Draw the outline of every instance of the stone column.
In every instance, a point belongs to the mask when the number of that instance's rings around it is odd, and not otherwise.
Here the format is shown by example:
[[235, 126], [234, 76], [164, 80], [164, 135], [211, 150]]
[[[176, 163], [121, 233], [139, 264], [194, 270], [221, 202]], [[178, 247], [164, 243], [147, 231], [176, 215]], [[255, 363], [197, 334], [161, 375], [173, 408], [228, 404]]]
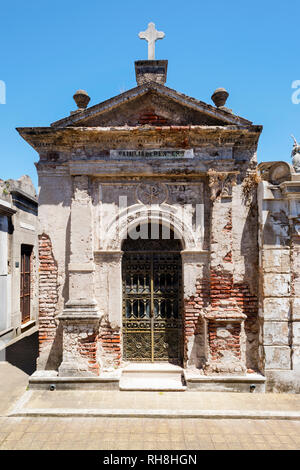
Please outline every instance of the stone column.
[[212, 204], [211, 209], [211, 241], [210, 246], [211, 250], [210, 269], [210, 305], [206, 312], [205, 317], [207, 322], [208, 340], [208, 360], [205, 367], [205, 373], [221, 373], [240, 374], [246, 372], [245, 359], [245, 344], [244, 321], [246, 317], [237, 302], [234, 292], [232, 250], [232, 188], [236, 183], [236, 173], [218, 172], [211, 170], [209, 174]]
[[63, 312], [59, 317], [63, 330], [63, 360], [59, 368], [59, 376], [87, 376], [99, 374], [99, 366], [97, 356], [97, 347], [100, 317], [94, 293], [94, 279], [93, 234], [92, 202], [89, 192], [89, 180], [87, 176], [75, 176], [73, 182], [73, 196], [71, 206], [70, 253], [70, 262], [68, 267], [69, 285], [69, 299], [66, 303]]

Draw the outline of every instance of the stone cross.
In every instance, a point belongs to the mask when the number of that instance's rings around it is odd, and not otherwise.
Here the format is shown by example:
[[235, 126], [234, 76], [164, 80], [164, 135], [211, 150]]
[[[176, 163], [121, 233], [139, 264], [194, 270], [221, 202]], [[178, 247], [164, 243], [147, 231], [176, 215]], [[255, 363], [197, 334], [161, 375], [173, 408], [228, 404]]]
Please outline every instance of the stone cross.
[[155, 28], [155, 24], [151, 22], [150, 22], [146, 31], [140, 32], [138, 36], [139, 36], [140, 39], [145, 39], [148, 43], [148, 60], [155, 60], [155, 44], [156, 40], [165, 38], [165, 33], [161, 31], [157, 31]]

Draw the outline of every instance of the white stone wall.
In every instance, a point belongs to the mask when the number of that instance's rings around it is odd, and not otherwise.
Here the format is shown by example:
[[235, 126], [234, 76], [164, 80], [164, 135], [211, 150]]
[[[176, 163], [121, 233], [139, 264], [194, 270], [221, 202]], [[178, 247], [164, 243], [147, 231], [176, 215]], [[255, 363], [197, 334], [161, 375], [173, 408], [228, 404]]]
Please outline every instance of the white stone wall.
[[278, 185], [271, 184], [267, 181], [262, 181], [258, 189], [259, 215], [260, 278], [260, 354], [261, 366], [265, 372], [267, 379], [268, 389], [276, 391], [300, 391], [299, 344], [299, 316], [298, 311], [300, 290], [297, 285], [297, 279], [299, 275], [299, 257], [298, 238], [294, 233], [295, 208], [299, 202], [294, 191], [291, 197], [285, 192], [285, 187], [289, 182]]

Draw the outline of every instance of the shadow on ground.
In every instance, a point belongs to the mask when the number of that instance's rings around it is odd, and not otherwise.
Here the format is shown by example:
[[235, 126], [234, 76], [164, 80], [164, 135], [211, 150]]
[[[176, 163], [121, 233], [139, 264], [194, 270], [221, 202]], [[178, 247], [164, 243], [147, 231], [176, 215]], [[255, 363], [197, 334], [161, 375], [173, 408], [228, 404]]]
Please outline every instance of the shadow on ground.
[[9, 363], [18, 368], [30, 376], [36, 369], [36, 362], [38, 355], [38, 332], [34, 333], [25, 337], [6, 348], [6, 355], [5, 360]]

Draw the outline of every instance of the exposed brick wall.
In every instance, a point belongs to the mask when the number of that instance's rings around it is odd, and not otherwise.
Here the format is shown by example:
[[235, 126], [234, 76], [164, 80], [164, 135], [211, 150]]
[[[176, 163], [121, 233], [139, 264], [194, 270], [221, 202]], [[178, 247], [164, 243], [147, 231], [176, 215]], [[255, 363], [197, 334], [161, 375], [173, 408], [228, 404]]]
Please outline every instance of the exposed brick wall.
[[169, 124], [168, 120], [156, 114], [153, 109], [149, 108], [150, 109], [145, 110], [141, 113], [137, 122], [141, 125], [149, 124], [150, 125], [161, 126], [165, 126]]
[[234, 283], [232, 274], [226, 273], [218, 273], [212, 270], [211, 275], [210, 294], [212, 310], [218, 311], [222, 308], [226, 308], [226, 303], [224, 304], [224, 300], [232, 301], [247, 317], [249, 319], [257, 318], [258, 306], [258, 302], [257, 295], [252, 294], [247, 283]]
[[104, 324], [100, 326], [99, 339], [101, 350], [102, 351], [101, 358], [104, 367], [116, 366], [120, 366], [121, 356], [121, 336], [119, 328], [112, 328], [107, 319]]
[[[218, 360], [220, 356], [221, 351], [226, 350], [233, 353], [237, 358], [241, 358], [240, 336], [241, 332], [241, 325], [239, 321], [229, 320], [228, 335], [226, 338], [216, 338], [216, 327], [221, 328], [226, 324], [221, 321], [215, 322], [213, 318], [217, 319], [225, 315], [227, 311], [241, 313], [247, 316], [244, 325], [246, 337], [246, 365], [249, 371], [257, 369], [258, 324], [258, 300], [257, 296], [252, 294], [246, 283], [233, 283], [233, 276], [229, 273], [222, 273], [211, 270], [210, 279], [198, 280], [195, 289], [195, 295], [185, 299], [184, 306], [184, 344], [185, 358], [187, 358], [187, 346], [192, 337], [206, 334], [203, 330], [203, 314], [209, 306], [210, 318], [207, 322], [208, 336], [208, 342], [211, 358], [213, 360]], [[217, 353], [217, 346], [220, 348], [219, 353]]]
[[88, 361], [88, 369], [96, 375], [99, 375], [100, 368], [97, 359], [98, 334], [98, 329], [97, 331], [89, 332], [83, 335], [85, 337], [80, 337], [78, 343], [78, 348], [80, 355]]
[[232, 298], [233, 282], [233, 278], [232, 274], [223, 272], [218, 272], [211, 269], [210, 278], [210, 291], [211, 307], [212, 311], [216, 310], [216, 315], [220, 308], [220, 300], [231, 300]]
[[209, 321], [208, 326], [208, 336], [209, 340], [210, 350], [211, 359], [215, 361], [221, 360], [223, 357], [223, 351], [231, 352], [231, 353], [238, 358], [241, 358], [240, 341], [241, 326], [240, 323], [231, 323], [227, 325], [223, 324], [220, 322]]
[[[210, 270], [210, 304], [208, 316], [208, 335], [210, 362], [222, 363], [222, 357], [231, 356], [241, 359], [241, 366], [250, 370], [258, 368], [257, 362], [258, 336], [258, 297], [251, 292], [247, 282], [234, 282], [233, 245], [232, 228], [233, 230], [232, 208], [228, 207], [227, 211], [222, 210], [225, 223], [221, 228], [217, 216], [213, 218], [211, 241], [216, 252], [217, 256]], [[217, 252], [223, 248], [223, 257]], [[217, 215], [218, 207], [214, 207]], [[235, 365], [232, 370], [235, 371]]]
[[235, 300], [236, 303], [245, 315], [247, 315], [247, 319], [245, 320], [245, 324], [250, 321], [257, 320], [258, 312], [258, 297], [250, 292], [249, 286], [245, 283], [237, 283], [233, 285], [231, 297]]
[[228, 217], [229, 219], [227, 223], [223, 228], [223, 231], [231, 232], [232, 230], [232, 212], [231, 208], [228, 212]]
[[48, 235], [44, 234], [38, 236], [39, 240], [39, 348], [40, 352], [55, 339], [57, 325], [55, 320], [56, 306], [58, 300], [57, 287], [57, 264], [53, 256], [51, 240]]
[[258, 297], [250, 292], [249, 286], [245, 283], [234, 283], [233, 276], [229, 273], [221, 273], [211, 270], [211, 277], [210, 295], [211, 301], [211, 313], [215, 312], [216, 318], [228, 309], [229, 311], [239, 310], [247, 317], [244, 324], [246, 336], [246, 364], [249, 369], [257, 369], [258, 365], [257, 351], [258, 343]]
[[[210, 296], [211, 300], [208, 325], [208, 336], [210, 363], [207, 371], [219, 372], [234, 371], [236, 366], [233, 359], [236, 358], [238, 360], [242, 359], [241, 354], [241, 325], [239, 321], [235, 321], [230, 318], [227, 322], [223, 320], [227, 315], [232, 318], [235, 314], [239, 317], [241, 313], [244, 313], [238, 304], [234, 292], [233, 276], [230, 272], [222, 271], [218, 271], [211, 269], [210, 278]], [[231, 356], [231, 364], [225, 364]]]
[[227, 262], [232, 262], [232, 251], [230, 250], [223, 258], [224, 261]]
[[219, 250], [219, 240], [223, 240], [223, 256], [217, 251], [217, 257], [212, 259], [209, 275], [209, 280], [198, 281], [195, 290], [195, 295], [185, 299], [184, 328], [185, 332], [185, 358], [187, 353], [191, 354], [191, 345], [195, 344], [193, 337], [205, 333], [203, 329], [203, 316], [207, 324], [207, 344], [206, 348], [207, 362], [204, 367], [205, 373], [218, 372], [242, 372], [246, 367], [250, 371], [257, 368], [258, 330], [258, 299], [250, 290], [247, 282], [235, 283], [233, 273], [232, 234], [232, 208], [223, 213], [226, 218], [225, 224], [221, 228], [217, 219], [211, 235], [211, 245], [213, 250]]
[[233, 285], [232, 296], [235, 300], [237, 305], [247, 317], [244, 322], [244, 326], [246, 337], [246, 365], [249, 373], [253, 370], [258, 370], [258, 347], [259, 333], [258, 310], [258, 295], [254, 295], [250, 290], [248, 285], [245, 283], [236, 283]]

